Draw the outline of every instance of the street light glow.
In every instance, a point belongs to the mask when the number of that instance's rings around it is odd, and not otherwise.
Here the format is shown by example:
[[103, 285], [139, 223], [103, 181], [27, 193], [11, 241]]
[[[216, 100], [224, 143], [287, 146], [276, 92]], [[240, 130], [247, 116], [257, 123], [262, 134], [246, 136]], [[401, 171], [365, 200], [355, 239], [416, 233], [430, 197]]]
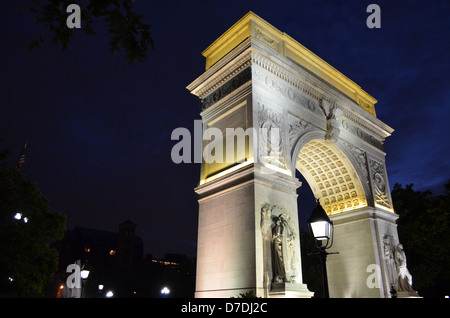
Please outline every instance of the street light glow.
[[109, 298], [113, 297], [113, 295], [114, 295], [112, 291], [108, 291], [106, 294], [106, 297]]
[[80, 274], [82, 279], [87, 279], [89, 275], [90, 271], [85, 269], [81, 270]]
[[170, 294], [170, 290], [166, 287], [165, 287], [161, 290], [161, 294], [167, 295]]
[[14, 219], [19, 220], [22, 218], [22, 213], [18, 212], [14, 215]]

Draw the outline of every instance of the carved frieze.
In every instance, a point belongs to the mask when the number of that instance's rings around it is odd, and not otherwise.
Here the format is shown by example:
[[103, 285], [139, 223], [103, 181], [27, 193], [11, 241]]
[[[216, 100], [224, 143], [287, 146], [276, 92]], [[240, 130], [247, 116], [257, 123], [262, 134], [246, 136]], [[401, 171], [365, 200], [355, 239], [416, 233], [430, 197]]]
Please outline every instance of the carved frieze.
[[356, 136], [378, 149], [383, 151], [383, 146], [382, 142], [375, 138], [373, 135], [366, 132], [360, 128], [351, 123], [346, 117], [342, 116], [340, 119], [340, 123], [342, 128]]
[[[307, 83], [292, 75], [281, 67], [258, 54], [253, 52], [251, 56], [252, 63], [256, 64], [277, 77], [277, 80], [265, 74], [257, 69], [253, 69], [253, 80], [278, 93], [311, 112], [320, 116], [329, 115], [325, 109], [322, 109], [324, 104], [329, 104], [333, 107], [337, 108], [338, 103], [330, 99], [330, 97], [322, 93]], [[383, 138], [374, 131], [370, 130], [364, 122], [350, 110], [340, 106], [339, 108], [343, 115], [338, 118], [329, 118], [327, 125], [328, 136], [330, 140], [335, 140], [334, 136], [338, 131], [338, 126], [349, 132], [378, 149], [383, 151]], [[362, 105], [363, 101], [360, 100], [361, 107], [367, 110], [367, 105]], [[288, 84], [294, 88], [292, 88], [282, 83], [284, 82]]]
[[265, 75], [258, 71], [254, 71], [253, 76], [253, 80], [263, 85], [267, 88], [279, 94], [288, 99], [294, 103], [299, 105], [304, 108], [318, 115], [322, 115], [321, 109], [319, 109], [318, 102], [313, 100], [302, 94], [301, 94], [296, 90], [292, 89], [269, 76]]
[[251, 80], [251, 68], [247, 66], [247, 68], [231, 79], [226, 82], [202, 99], [202, 110], [206, 109], [226, 96], [244, 84]]

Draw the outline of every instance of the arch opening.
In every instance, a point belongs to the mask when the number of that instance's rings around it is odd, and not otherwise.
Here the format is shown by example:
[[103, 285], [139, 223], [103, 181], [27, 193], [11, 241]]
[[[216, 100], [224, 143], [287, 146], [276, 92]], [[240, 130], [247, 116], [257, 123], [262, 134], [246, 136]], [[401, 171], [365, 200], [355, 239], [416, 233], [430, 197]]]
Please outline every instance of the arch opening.
[[303, 176], [308, 183], [314, 195], [320, 202], [326, 212], [330, 215], [366, 207], [368, 205], [365, 193], [357, 173], [354, 167], [344, 153], [335, 145], [324, 140], [318, 139], [312, 139], [302, 146], [296, 161], [296, 168]]

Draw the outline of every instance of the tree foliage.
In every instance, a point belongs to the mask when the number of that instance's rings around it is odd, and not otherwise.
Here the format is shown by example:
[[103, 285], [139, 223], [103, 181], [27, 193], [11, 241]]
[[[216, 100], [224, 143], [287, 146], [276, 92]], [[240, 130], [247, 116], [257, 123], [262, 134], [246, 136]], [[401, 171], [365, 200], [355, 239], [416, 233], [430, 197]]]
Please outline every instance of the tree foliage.
[[[431, 191], [426, 191], [422, 192], [413, 190], [413, 184], [408, 185], [404, 188], [399, 184], [395, 184], [392, 195], [395, 211], [399, 214], [398, 227], [399, 239], [403, 246], [407, 256], [408, 268], [413, 277], [413, 287], [423, 295], [431, 292], [436, 293], [445, 282], [450, 283], [450, 275], [448, 269], [450, 262], [450, 181], [445, 184], [445, 192], [441, 195], [433, 196]], [[438, 296], [434, 294], [432, 296]]]
[[[0, 162], [0, 297], [38, 297], [43, 295], [45, 286], [52, 278], [57, 269], [58, 254], [56, 250], [50, 246], [51, 243], [63, 239], [65, 228], [65, 217], [59, 213], [50, 212], [49, 202], [34, 183], [26, 179], [21, 172]], [[17, 212], [23, 216], [19, 219], [14, 218]], [[0, 159], [4, 159], [6, 152], [0, 153]]]
[[[97, 34], [94, 28], [94, 22], [104, 18], [110, 38], [110, 53], [117, 53], [121, 48], [125, 50], [126, 57], [131, 64], [147, 60], [147, 52], [150, 46], [154, 49], [154, 43], [150, 33], [150, 25], [143, 22], [143, 16], [134, 12], [133, 7], [134, 0], [29, 0], [31, 5], [23, 10], [33, 13], [36, 22], [42, 26], [43, 30], [39, 35], [29, 46], [30, 50], [37, 48], [44, 42], [46, 32], [50, 33], [50, 42], [57, 45], [61, 45], [62, 50], [65, 50], [72, 42], [75, 32], [83, 32], [84, 34], [92, 36]], [[82, 25], [81, 29], [72, 29], [67, 27], [66, 22], [68, 15], [66, 11], [68, 4], [79, 4], [81, 11], [81, 17]]]

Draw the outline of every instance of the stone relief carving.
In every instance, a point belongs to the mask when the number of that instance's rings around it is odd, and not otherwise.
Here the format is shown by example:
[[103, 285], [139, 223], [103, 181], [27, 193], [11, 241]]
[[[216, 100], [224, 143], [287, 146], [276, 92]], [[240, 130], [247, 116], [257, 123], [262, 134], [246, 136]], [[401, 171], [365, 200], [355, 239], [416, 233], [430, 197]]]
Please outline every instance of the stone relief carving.
[[392, 207], [388, 194], [387, 184], [384, 175], [384, 165], [370, 158], [370, 167], [374, 193], [374, 200], [376, 204], [383, 206], [387, 208], [391, 209]]
[[331, 103], [323, 98], [320, 104], [321, 109], [322, 109], [327, 121], [325, 139], [326, 140], [332, 143], [336, 142], [340, 132], [338, 118], [343, 114], [341, 110], [337, 107], [335, 102]]
[[295, 282], [298, 262], [295, 247], [296, 234], [291, 225], [290, 217], [287, 211], [283, 208], [267, 203], [261, 204], [261, 230], [263, 239], [264, 253], [265, 260], [271, 260], [266, 263], [266, 270], [271, 283]]
[[358, 164], [360, 169], [359, 170], [361, 171], [366, 182], [367, 183], [369, 182], [368, 177], [368, 170], [367, 166], [366, 153], [361, 149], [356, 146], [353, 145], [344, 141], [343, 142], [343, 143], [352, 153]]
[[283, 153], [283, 146], [281, 122], [281, 114], [276, 112], [261, 104], [260, 103], [258, 112], [260, 127], [258, 132], [259, 136], [258, 140], [259, 146], [258, 152], [260, 161], [264, 163], [272, 164], [278, 167], [285, 168], [285, 159]]
[[290, 114], [288, 114], [288, 124], [289, 146], [292, 150], [294, 146], [297, 141], [303, 133], [313, 128], [312, 127], [308, 122], [295, 116]]
[[390, 235], [385, 234], [383, 237], [383, 255], [385, 263], [386, 269], [386, 274], [389, 286], [393, 287], [395, 283], [397, 275], [397, 271], [394, 254], [394, 250], [392, 246], [392, 239]]

